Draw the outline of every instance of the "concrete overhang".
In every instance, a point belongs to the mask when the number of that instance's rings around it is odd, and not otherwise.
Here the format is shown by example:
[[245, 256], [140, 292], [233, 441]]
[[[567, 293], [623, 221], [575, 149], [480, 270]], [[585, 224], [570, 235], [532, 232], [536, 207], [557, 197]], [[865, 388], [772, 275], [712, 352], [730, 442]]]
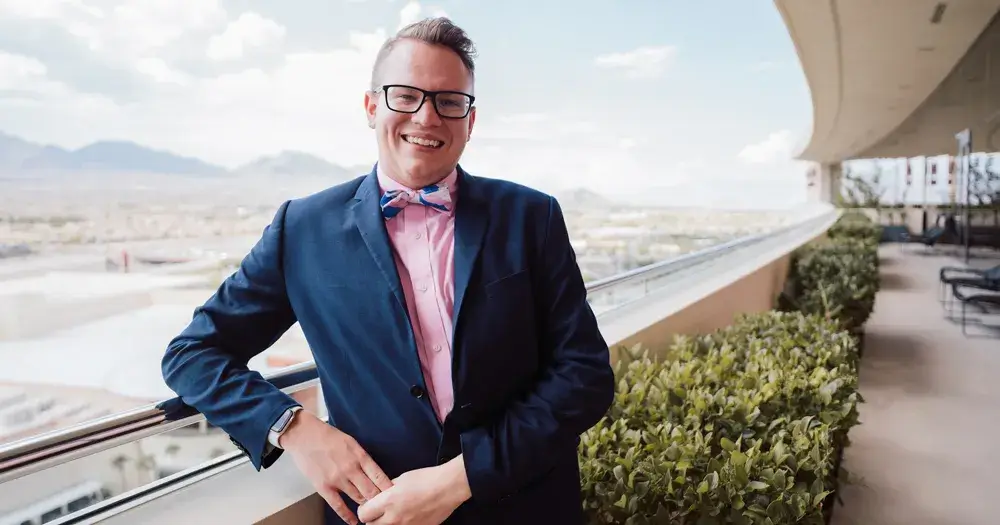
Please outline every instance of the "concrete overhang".
[[[808, 143], [796, 157], [817, 162], [836, 162], [880, 154], [874, 147], [885, 140], [916, 112], [952, 72], [1000, 10], [1000, 0], [955, 0], [944, 2], [932, 0], [774, 0], [788, 29], [810, 89], [813, 107], [813, 130]], [[915, 148], [896, 147], [895, 156], [913, 156], [937, 153]], [[944, 153], [955, 151], [954, 135], [959, 129], [948, 131], [949, 148]]]

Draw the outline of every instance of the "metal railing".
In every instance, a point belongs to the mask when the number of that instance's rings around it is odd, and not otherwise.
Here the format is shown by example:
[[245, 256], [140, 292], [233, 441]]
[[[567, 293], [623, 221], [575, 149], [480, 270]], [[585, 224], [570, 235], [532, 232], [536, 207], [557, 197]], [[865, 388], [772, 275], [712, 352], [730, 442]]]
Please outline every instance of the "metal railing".
[[[144, 406], [0, 446], [0, 484], [77, 459], [141, 439], [198, 423], [206, 418], [178, 397], [161, 402]], [[643, 291], [612, 300], [604, 312], [626, 305], [658, 290], [657, 284], [672, 274], [762, 242], [793, 232], [816, 227], [824, 221], [830, 221], [835, 212], [829, 212], [762, 234], [737, 239], [587, 284], [588, 295], [604, 294], [626, 287], [636, 287]], [[318, 376], [314, 361], [291, 366], [267, 377], [270, 382], [287, 393], [292, 393], [318, 384]]]
[[[0, 446], [0, 484], [92, 454], [100, 452], [147, 437], [195, 424], [205, 419], [204, 415], [175, 397], [165, 401], [136, 408]], [[287, 393], [291, 393], [308, 388], [319, 382], [314, 361], [286, 367], [266, 379]]]
[[738, 238], [673, 258], [588, 283], [588, 301], [598, 315], [630, 304], [660, 290], [674, 274], [760, 243], [767, 240], [777, 238], [790, 233], [811, 228], [826, 221], [830, 221], [837, 212], [829, 212], [755, 235]]

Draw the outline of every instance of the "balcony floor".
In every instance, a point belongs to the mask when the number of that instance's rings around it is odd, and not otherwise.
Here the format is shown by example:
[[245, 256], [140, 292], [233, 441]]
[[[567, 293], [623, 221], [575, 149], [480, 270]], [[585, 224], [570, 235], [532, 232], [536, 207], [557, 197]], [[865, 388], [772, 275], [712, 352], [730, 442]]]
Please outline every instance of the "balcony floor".
[[[943, 248], [944, 255], [932, 255], [915, 246], [902, 251], [897, 244], [882, 247], [882, 290], [877, 297], [875, 312], [866, 327], [865, 351], [861, 360], [860, 388], [866, 402], [860, 406], [861, 425], [851, 430], [852, 445], [845, 451], [844, 466], [851, 474], [841, 492], [843, 504], [835, 507], [833, 525], [994, 525], [998, 523], [997, 496], [1000, 491], [1000, 478], [995, 471], [1000, 465], [1000, 338], [963, 337], [960, 324], [947, 320], [937, 298], [938, 269], [945, 265], [962, 266], [960, 260], [948, 254], [950, 247]], [[972, 259], [971, 266], [989, 267], [1000, 263], [994, 251], [991, 258]], [[970, 333], [984, 333], [983, 329], [971, 324]], [[1000, 322], [1000, 317], [992, 316], [991, 322]]]

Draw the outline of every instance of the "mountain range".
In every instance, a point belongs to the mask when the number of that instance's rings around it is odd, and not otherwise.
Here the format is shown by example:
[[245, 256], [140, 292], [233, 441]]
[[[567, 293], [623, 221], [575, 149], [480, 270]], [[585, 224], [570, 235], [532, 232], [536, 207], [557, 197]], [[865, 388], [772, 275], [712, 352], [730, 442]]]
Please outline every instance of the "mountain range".
[[240, 175], [289, 176], [311, 175], [328, 177], [334, 180], [346, 180], [368, 171], [370, 167], [346, 167], [335, 164], [317, 156], [299, 151], [284, 151], [275, 155], [264, 156], [231, 170], [196, 158], [183, 156], [128, 141], [99, 141], [74, 150], [31, 142], [16, 136], [0, 132], [0, 173], [29, 175], [47, 173], [93, 171], [98, 172], [121, 172], [211, 176]]
[[[311, 154], [287, 149], [275, 155], [266, 155], [233, 169], [215, 165], [197, 158], [183, 156], [128, 141], [98, 141], [78, 149], [72, 150], [52, 145], [39, 144], [0, 131], [0, 177], [11, 175], [31, 177], [62, 173], [69, 174], [85, 172], [106, 173], [177, 175], [212, 177], [223, 176], [257, 176], [285, 178], [303, 176], [317, 176], [333, 182], [349, 180], [371, 170], [371, 165], [345, 167]], [[608, 199], [583, 187], [560, 192], [560, 200], [565, 206], [573, 208], [591, 208], [606, 207], [614, 203]]]
[[566, 208], [583, 208], [587, 209], [604, 208], [618, 204], [610, 199], [597, 193], [585, 188], [573, 188], [557, 192], [556, 196], [559, 200], [561, 205]]

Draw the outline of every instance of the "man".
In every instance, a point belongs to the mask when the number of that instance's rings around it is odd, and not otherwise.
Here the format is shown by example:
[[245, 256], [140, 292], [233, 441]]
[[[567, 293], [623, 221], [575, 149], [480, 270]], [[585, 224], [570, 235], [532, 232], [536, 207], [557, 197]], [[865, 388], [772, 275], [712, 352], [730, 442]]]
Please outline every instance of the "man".
[[[301, 199], [284, 202], [240, 267], [195, 314], [189, 326], [170, 343], [162, 364], [166, 384], [228, 434], [257, 469], [266, 468], [286, 450], [336, 515], [328, 514], [328, 523], [409, 524], [570, 524], [583, 522], [577, 454], [578, 436], [604, 416], [615, 392], [608, 350], [591, 311], [560, 207], [554, 198], [511, 182], [475, 177], [457, 165], [475, 123], [473, 45], [464, 32], [444, 17], [411, 24], [383, 46], [374, 66], [371, 90], [364, 96], [368, 120], [378, 139], [379, 159], [372, 173]], [[297, 321], [312, 347], [330, 421], [321, 421], [245, 365], [270, 345]]]

